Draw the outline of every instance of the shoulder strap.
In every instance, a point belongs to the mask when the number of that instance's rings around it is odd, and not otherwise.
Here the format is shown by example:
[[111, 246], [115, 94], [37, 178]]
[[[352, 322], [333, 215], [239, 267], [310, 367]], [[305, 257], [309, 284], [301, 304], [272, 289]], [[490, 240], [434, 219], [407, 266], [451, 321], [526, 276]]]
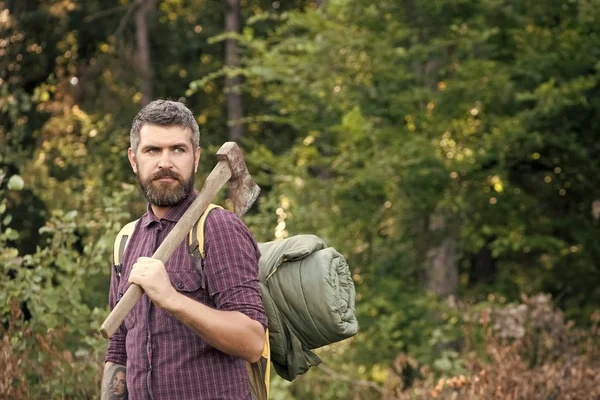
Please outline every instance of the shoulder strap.
[[120, 230], [115, 239], [113, 250], [113, 259], [115, 272], [119, 278], [122, 271], [122, 262], [125, 249], [129, 240], [135, 229], [135, 227], [139, 219], [128, 223]]
[[194, 255], [194, 253], [198, 254], [202, 260], [205, 258], [204, 247], [204, 228], [206, 219], [211, 211], [216, 208], [223, 208], [223, 207], [210, 203], [198, 221], [191, 230], [188, 235], [188, 245], [190, 254]]

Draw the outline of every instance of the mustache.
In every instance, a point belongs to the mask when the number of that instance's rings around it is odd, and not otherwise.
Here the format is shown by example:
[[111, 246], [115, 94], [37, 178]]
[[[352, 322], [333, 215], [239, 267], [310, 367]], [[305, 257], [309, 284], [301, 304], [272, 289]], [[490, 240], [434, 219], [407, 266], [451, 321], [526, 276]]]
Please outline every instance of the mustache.
[[151, 178], [151, 180], [155, 180], [165, 178], [169, 178], [174, 179], [181, 182], [183, 180], [182, 179], [178, 174], [171, 170], [167, 169], [162, 169], [164, 170], [160, 170], [154, 174]]

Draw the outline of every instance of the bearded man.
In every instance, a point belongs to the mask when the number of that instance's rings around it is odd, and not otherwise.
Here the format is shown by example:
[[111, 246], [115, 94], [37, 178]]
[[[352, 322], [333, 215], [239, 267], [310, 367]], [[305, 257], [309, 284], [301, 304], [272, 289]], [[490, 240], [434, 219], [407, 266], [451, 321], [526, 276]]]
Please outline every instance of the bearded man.
[[260, 255], [255, 239], [240, 219], [231, 212], [216, 208], [206, 218], [205, 231], [203, 277], [198, 271], [184, 241], [166, 263], [150, 258], [196, 197], [194, 182], [201, 152], [199, 145], [199, 128], [190, 110], [178, 102], [157, 100], [144, 107], [134, 119], [130, 134], [131, 146], [128, 150], [128, 158], [148, 204], [146, 213], [138, 220], [125, 251], [119, 270], [113, 268], [110, 285], [109, 302], [111, 310], [126, 291], [130, 283], [139, 284], [145, 293], [110, 340], [106, 357], [101, 399], [107, 399], [115, 371], [124, 368], [128, 399], [216, 399], [241, 400], [252, 399], [245, 362], [258, 362], [264, 347], [267, 318], [262, 304], [258, 281], [258, 262]]

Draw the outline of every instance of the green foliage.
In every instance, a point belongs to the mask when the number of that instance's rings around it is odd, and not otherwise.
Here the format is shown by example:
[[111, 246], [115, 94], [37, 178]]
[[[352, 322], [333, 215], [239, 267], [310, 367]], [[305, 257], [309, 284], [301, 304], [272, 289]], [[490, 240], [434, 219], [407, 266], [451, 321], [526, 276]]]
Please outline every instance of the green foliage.
[[[11, 348], [2, 353], [1, 364], [6, 365], [17, 359], [18, 367], [5, 377], [13, 382], [8, 385], [22, 385], [29, 398], [97, 398], [99, 383], [99, 371], [106, 347], [104, 339], [99, 336], [99, 325], [108, 312], [105, 302], [97, 298], [99, 293], [96, 282], [108, 282], [110, 271], [108, 264], [112, 251], [112, 242], [126, 214], [122, 210], [128, 196], [126, 192], [108, 200], [100, 223], [82, 219], [77, 211], [54, 211], [51, 217], [40, 230], [44, 240], [32, 254], [23, 254], [9, 243], [18, 241], [19, 233], [10, 227], [0, 232], [0, 262], [4, 278], [0, 286], [0, 301], [3, 327], [10, 326], [8, 331], [3, 330], [2, 335]], [[7, 220], [5, 191], [23, 189], [14, 185], [0, 192], [2, 203], [0, 218]], [[86, 232], [97, 239], [92, 241], [81, 236], [81, 232]], [[101, 284], [102, 292], [107, 293], [107, 284]], [[17, 181], [14, 174], [8, 182]]]
[[[594, 194], [585, 188], [596, 164], [592, 151], [598, 144], [585, 133], [594, 120], [590, 113], [596, 101], [597, 71], [595, 58], [578, 55], [583, 45], [588, 55], [599, 51], [587, 38], [596, 28], [583, 21], [575, 6], [571, 7], [558, 26], [538, 16], [542, 11], [520, 14], [516, 3], [483, 2], [465, 7], [467, 3], [437, 2], [435, 7], [416, 3], [403, 14], [392, 14], [400, 7], [392, 1], [376, 5], [338, 1], [317, 11], [293, 12], [281, 16], [281, 24], [270, 37], [244, 41], [248, 48], [246, 63], [247, 90], [263, 93], [271, 114], [256, 116], [255, 121], [276, 121], [296, 133], [295, 143], [284, 155], [265, 157], [277, 180], [275, 193], [290, 198], [289, 222], [295, 231], [317, 230], [345, 249], [373, 248], [376, 240], [403, 242], [413, 233], [418, 240], [418, 222], [437, 210], [444, 210], [459, 221], [463, 254], [475, 253], [489, 240], [494, 258], [534, 266], [528, 280], [549, 262], [557, 272], [575, 256], [584, 264], [593, 264], [594, 250], [583, 253], [580, 233], [597, 229], [590, 212]], [[557, 48], [578, 66], [557, 69], [563, 61], [546, 53]], [[522, 290], [557, 289], [558, 281], [520, 285]], [[371, 230], [386, 221], [395, 232], [376, 239]], [[539, 49], [539, 40], [547, 40], [545, 51]], [[555, 4], [543, 9], [551, 16]], [[398, 250], [392, 257], [403, 257]], [[497, 25], [499, 15], [504, 25]]]

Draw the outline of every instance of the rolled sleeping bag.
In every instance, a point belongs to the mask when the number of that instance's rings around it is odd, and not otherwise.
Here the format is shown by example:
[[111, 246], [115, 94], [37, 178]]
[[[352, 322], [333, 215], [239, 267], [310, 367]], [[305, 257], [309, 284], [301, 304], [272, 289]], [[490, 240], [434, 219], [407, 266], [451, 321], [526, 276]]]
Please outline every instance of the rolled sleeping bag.
[[[269, 325], [272, 359], [279, 359], [282, 363], [297, 362], [300, 356], [308, 364], [317, 365], [321, 361], [310, 350], [351, 337], [358, 331], [358, 322], [355, 315], [355, 291], [349, 268], [343, 256], [333, 248], [327, 246], [322, 239], [314, 235], [298, 235], [286, 239], [258, 244], [262, 254], [259, 264], [261, 287], [265, 309], [269, 318]], [[300, 347], [307, 354], [290, 356], [290, 352], [297, 352]]]

